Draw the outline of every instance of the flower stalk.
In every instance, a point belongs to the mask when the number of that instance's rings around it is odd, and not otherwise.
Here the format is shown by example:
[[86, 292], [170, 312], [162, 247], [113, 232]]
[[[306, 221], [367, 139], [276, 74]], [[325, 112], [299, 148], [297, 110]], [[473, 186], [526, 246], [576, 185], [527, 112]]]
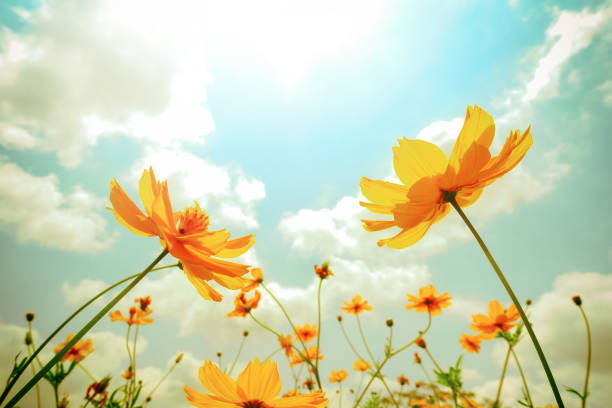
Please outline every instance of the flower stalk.
[[559, 408], [565, 408], [552, 373], [542, 349], [521, 304], [492, 255], [478, 233], [456, 201], [454, 196], [449, 194], [448, 201], [458, 213], [474, 236], [507, 292], [518, 311], [523, 321], [541, 362]]
[[[164, 249], [158, 257], [143, 271], [125, 288], [102, 309], [65, 345], [63, 349], [58, 352], [26, 385], [22, 387], [12, 399], [6, 404], [4, 408], [10, 408], [14, 407], [16, 403], [20, 401], [23, 397], [57, 362], [61, 360], [62, 356], [68, 351], [101, 319], [109, 312], [112, 307], [117, 303], [153, 269], [157, 263], [163, 259], [168, 254], [168, 250]], [[3, 399], [0, 399], [1, 403]], [[72, 315], [69, 320], [73, 317]]]

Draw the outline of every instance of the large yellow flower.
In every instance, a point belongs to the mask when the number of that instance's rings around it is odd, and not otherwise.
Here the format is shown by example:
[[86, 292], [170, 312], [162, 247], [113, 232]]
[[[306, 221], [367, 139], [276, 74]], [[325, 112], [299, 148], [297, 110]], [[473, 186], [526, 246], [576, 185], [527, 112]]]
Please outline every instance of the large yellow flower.
[[258, 358], [248, 363], [246, 368], [235, 381], [210, 361], [205, 361], [199, 372], [199, 379], [201, 383], [211, 394], [203, 394], [187, 386], [184, 387], [187, 399], [192, 406], [203, 408], [215, 407], [222, 408], [312, 408], [322, 408], [328, 404], [324, 393], [320, 391], [307, 394], [277, 398], [282, 386], [276, 364], [268, 360], [262, 365]]
[[489, 150], [495, 131], [494, 119], [478, 106], [468, 106], [464, 123], [449, 159], [435, 144], [420, 140], [403, 138], [398, 140], [399, 146], [393, 147], [395, 173], [404, 185], [363, 177], [360, 182], [362, 193], [370, 202], [359, 203], [374, 213], [392, 215], [394, 220], [362, 220], [365, 229], [369, 231], [379, 231], [395, 226], [401, 227], [402, 231], [390, 238], [380, 240], [377, 245], [400, 249], [412, 245], [421, 239], [432, 224], [438, 222], [447, 215], [450, 210], [449, 201], [454, 198], [461, 208], [471, 205], [478, 199], [484, 188], [509, 171], [519, 163], [533, 143], [529, 127], [521, 134], [519, 130], [512, 131], [497, 156], [491, 157]]
[[144, 170], [139, 183], [139, 193], [145, 212], [141, 211], [114, 178], [110, 184], [110, 200], [115, 218], [130, 231], [141, 236], [159, 236], [162, 247], [167, 248], [169, 253], [181, 261], [186, 276], [202, 297], [209, 300], [220, 301], [223, 297], [206, 282], [212, 280], [229, 289], [239, 289], [244, 286], [243, 275], [248, 272], [249, 266], [223, 260], [217, 258], [233, 258], [245, 253], [254, 242], [254, 235], [248, 235], [229, 241], [230, 233], [224, 230], [209, 231], [209, 217], [195, 201], [195, 207], [189, 207], [179, 212], [173, 212], [166, 181], [161, 182], [157, 181], [152, 168]]

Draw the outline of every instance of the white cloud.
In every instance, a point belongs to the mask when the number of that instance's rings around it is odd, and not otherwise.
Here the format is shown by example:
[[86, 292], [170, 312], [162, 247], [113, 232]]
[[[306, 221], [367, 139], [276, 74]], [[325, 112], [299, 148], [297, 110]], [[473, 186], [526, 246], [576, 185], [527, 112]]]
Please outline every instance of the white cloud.
[[0, 160], [0, 221], [14, 228], [19, 242], [38, 242], [44, 245], [64, 250], [83, 252], [95, 252], [107, 249], [115, 239], [115, 235], [109, 235], [106, 231], [106, 221], [97, 211], [104, 208], [104, 200], [77, 186], [66, 196], [59, 190], [57, 177], [53, 174], [42, 177], [36, 177], [26, 172], [17, 165]]
[[548, 98], [556, 96], [563, 65], [574, 55], [589, 45], [593, 36], [612, 16], [612, 6], [591, 14], [586, 8], [580, 12], [574, 12], [565, 10], [560, 12], [556, 21], [546, 32], [547, 38], [546, 44], [542, 46], [540, 52], [545, 53], [540, 59], [531, 79], [526, 85], [523, 101], [528, 102], [537, 98]]
[[596, 88], [602, 93], [603, 97], [602, 100], [605, 106], [612, 107], [612, 80], [608, 80], [603, 83], [599, 86]]
[[148, 149], [143, 159], [137, 161], [132, 167], [130, 178], [135, 184], [140, 177], [143, 169], [152, 166], [158, 179], [167, 180], [174, 207], [178, 209], [193, 205], [193, 201], [197, 200], [202, 208], [211, 215], [212, 224], [225, 226], [226, 224], [251, 228], [258, 228], [255, 208], [258, 202], [265, 198], [265, 186], [261, 181], [245, 175], [241, 168], [227, 166], [221, 167], [214, 165], [199, 157], [187, 152], [179, 150], [157, 149]]
[[103, 290], [108, 286], [105, 282], [98, 280], [85, 279], [80, 282], [74, 287], [70, 286], [66, 281], [62, 285], [62, 294], [68, 305], [73, 306], [79, 306]]

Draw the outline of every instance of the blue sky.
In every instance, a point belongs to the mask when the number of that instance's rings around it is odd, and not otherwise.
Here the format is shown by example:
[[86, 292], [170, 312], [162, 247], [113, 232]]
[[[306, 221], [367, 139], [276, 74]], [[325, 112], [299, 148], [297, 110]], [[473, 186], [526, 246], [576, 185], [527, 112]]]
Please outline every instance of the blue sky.
[[[359, 178], [392, 178], [392, 149], [398, 137], [418, 137], [450, 148], [457, 134], [467, 105], [479, 104], [496, 118], [498, 144], [511, 129], [532, 127], [535, 142], [521, 166], [488, 189], [478, 204], [467, 210], [521, 298], [534, 298], [533, 319], [540, 323], [563, 384], [582, 381], [569, 368], [583, 367], [582, 353], [573, 360], [553, 339], [556, 334], [585, 336], [578, 324], [568, 334], [564, 319], [580, 319], [566, 294], [581, 289], [588, 314], [612, 308], [610, 220], [610, 111], [612, 107], [611, 2], [524, 2], [449, 1], [435, 7], [427, 3], [310, 2], [303, 5], [266, 2], [257, 5], [180, 2], [170, 8], [161, 2], [127, 5], [119, 1], [61, 1], [48, 3], [7, 1], [0, 6], [0, 174], [0, 232], [3, 264], [0, 324], [12, 349], [25, 311], [37, 311], [37, 328], [44, 334], [97, 289], [143, 268], [159, 250], [157, 241], [130, 235], [106, 210], [109, 179], [116, 177], [132, 196], [142, 168], [152, 164], [159, 176], [167, 179], [177, 208], [197, 199], [210, 214], [213, 226], [226, 227], [236, 236], [255, 232], [258, 242], [244, 261], [260, 267], [299, 318], [311, 322], [312, 265], [329, 259], [336, 274], [325, 298], [324, 328], [330, 348], [324, 369], [349, 368], [353, 360], [342, 354], [335, 319], [339, 306], [359, 291], [376, 309], [366, 322], [375, 343], [385, 318], [391, 315], [409, 327], [422, 321], [403, 310], [406, 295], [431, 282], [456, 298], [454, 312], [440, 318], [430, 342], [450, 364], [460, 351], [457, 340], [474, 313], [482, 312], [491, 298], [509, 301], [485, 259], [454, 213], [434, 229], [418, 244], [402, 251], [376, 248], [375, 242], [389, 233], [364, 233], [359, 222], [368, 212], [359, 209]], [[143, 335], [148, 344], [141, 361], [150, 366], [151, 375], [179, 350], [186, 350], [191, 358], [174, 385], [164, 388], [161, 401], [183, 402], [181, 384], [195, 379], [196, 366], [244, 328], [254, 330], [254, 341], [273, 341], [249, 322], [224, 319], [231, 306], [231, 292], [221, 306], [201, 301], [178, 270], [154, 277], [133, 295], [152, 293], [158, 320]], [[483, 395], [491, 395], [499, 371], [498, 346], [489, 346], [465, 363], [473, 372], [467, 382]], [[595, 348], [600, 363], [593, 375], [594, 383], [612, 380], [609, 351]], [[612, 341], [612, 329], [605, 319], [594, 316], [596, 345]], [[277, 311], [264, 301], [260, 312], [285, 330]], [[116, 326], [104, 321], [96, 330], [106, 336], [121, 335]], [[515, 372], [506, 387], [510, 401], [520, 389]], [[527, 367], [535, 383], [544, 384], [536, 364]], [[604, 390], [593, 394], [593, 406], [607, 398]], [[157, 338], [166, 332], [177, 332], [176, 338]], [[527, 339], [521, 352], [531, 359]], [[394, 378], [401, 362], [388, 371]], [[117, 356], [116, 367], [125, 365]]]

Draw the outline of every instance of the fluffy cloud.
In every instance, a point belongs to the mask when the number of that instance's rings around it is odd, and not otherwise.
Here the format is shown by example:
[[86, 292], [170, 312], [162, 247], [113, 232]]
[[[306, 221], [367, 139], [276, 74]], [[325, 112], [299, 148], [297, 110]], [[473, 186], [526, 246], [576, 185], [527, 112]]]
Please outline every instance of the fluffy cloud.
[[[62, 294], [68, 305], [73, 306], [78, 306], [87, 301], [103, 290], [108, 286], [105, 282], [98, 280], [85, 279], [80, 282], [74, 287], [70, 286], [66, 281], [62, 285]], [[99, 298], [97, 302], [102, 301]]]
[[[56, 152], [62, 165], [72, 168], [81, 162], [84, 149], [94, 145], [101, 136], [112, 134], [127, 134], [150, 145], [175, 146], [186, 142], [201, 142], [201, 137], [213, 130], [213, 122], [203, 104], [205, 100], [204, 87], [211, 81], [203, 66], [202, 41], [196, 40], [198, 32], [161, 30], [187, 12], [181, 6], [164, 8], [162, 3], [109, 1], [82, 2], [78, 1], [47, 2], [34, 11], [19, 13], [27, 24], [23, 32], [14, 33], [6, 29], [0, 34], [1, 53], [0, 58], [0, 91], [4, 98], [0, 110], [0, 143], [10, 148], [27, 149], [32, 148]], [[185, 21], [193, 23], [196, 15]]]
[[137, 161], [132, 167], [130, 178], [135, 185], [142, 174], [142, 169], [152, 166], [156, 173], [157, 178], [168, 180], [171, 197], [175, 208], [180, 208], [193, 205], [193, 201], [197, 200], [202, 208], [212, 215], [212, 223], [218, 225], [235, 225], [250, 228], [258, 228], [255, 209], [258, 202], [265, 198], [265, 187], [263, 183], [255, 178], [249, 177], [238, 167], [220, 167], [190, 153], [179, 150], [157, 149], [150, 149], [141, 160]]
[[97, 210], [104, 208], [104, 200], [77, 186], [67, 196], [59, 190], [57, 177], [53, 174], [42, 177], [36, 177], [26, 172], [18, 166], [0, 159], [0, 221], [13, 227], [20, 242], [38, 242], [44, 245], [65, 250], [84, 252], [95, 252], [107, 249], [115, 239], [115, 235], [109, 235], [106, 230], [106, 222]]

